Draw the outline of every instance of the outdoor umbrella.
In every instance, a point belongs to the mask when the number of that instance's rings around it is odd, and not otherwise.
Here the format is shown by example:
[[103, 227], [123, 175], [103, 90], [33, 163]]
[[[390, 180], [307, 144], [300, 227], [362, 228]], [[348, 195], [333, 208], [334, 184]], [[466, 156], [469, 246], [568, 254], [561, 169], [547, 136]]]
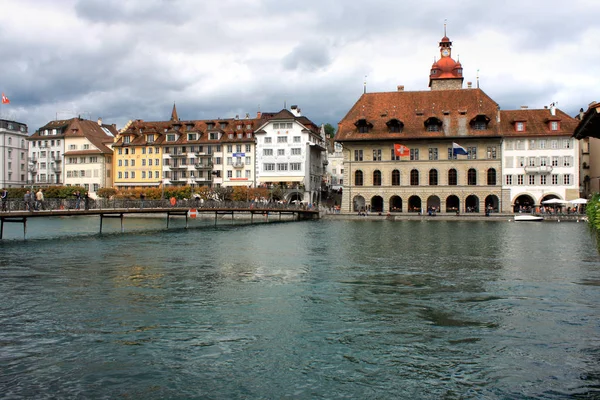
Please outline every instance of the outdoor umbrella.
[[588, 200], [583, 198], [577, 198], [579, 199], [571, 200], [570, 203], [573, 204], [587, 204], [588, 202]]
[[567, 202], [563, 200], [561, 200], [557, 198], [553, 198], [542, 202], [542, 204], [566, 204]]

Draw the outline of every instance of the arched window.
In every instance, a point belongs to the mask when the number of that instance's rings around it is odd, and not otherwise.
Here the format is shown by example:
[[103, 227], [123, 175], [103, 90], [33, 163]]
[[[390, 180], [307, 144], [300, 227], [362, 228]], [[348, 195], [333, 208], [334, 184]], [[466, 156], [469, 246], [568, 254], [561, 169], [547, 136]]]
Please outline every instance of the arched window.
[[448, 172], [448, 185], [456, 186], [457, 184], [457, 171], [454, 169], [450, 169]]
[[487, 172], [487, 184], [490, 185], [496, 185], [496, 171], [494, 168], [490, 168]]
[[382, 182], [381, 177], [381, 171], [377, 170], [373, 172], [373, 186], [381, 186]]
[[438, 184], [438, 171], [435, 169], [431, 169], [429, 172], [429, 185], [432, 186], [437, 186]]
[[419, 184], [419, 174], [418, 170], [414, 169], [412, 169], [410, 175], [410, 185], [413, 186], [418, 186]]
[[477, 185], [477, 174], [475, 169], [473, 168], [472, 168], [468, 170], [468, 185]]
[[363, 172], [359, 170], [358, 169], [355, 173], [355, 185], [358, 186], [362, 186], [363, 184]]
[[392, 171], [392, 186], [399, 186], [400, 184], [400, 173], [398, 169]]

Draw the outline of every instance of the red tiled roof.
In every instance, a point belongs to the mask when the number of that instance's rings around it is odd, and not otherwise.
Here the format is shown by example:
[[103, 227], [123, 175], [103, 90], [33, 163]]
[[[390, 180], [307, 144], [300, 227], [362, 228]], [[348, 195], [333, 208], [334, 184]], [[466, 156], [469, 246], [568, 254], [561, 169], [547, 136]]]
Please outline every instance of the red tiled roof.
[[[79, 118], [74, 118], [66, 120], [59, 120], [51, 121], [40, 128], [32, 135], [27, 140], [42, 140], [57, 139], [73, 137], [85, 137], [102, 153], [111, 154], [112, 150], [104, 144], [112, 141], [114, 136], [118, 135], [115, 125], [98, 124], [98, 122]], [[41, 133], [46, 130], [57, 129], [57, 135], [42, 135]], [[110, 136], [107, 131], [114, 135]]]
[[[497, 121], [498, 104], [480, 89], [459, 89], [457, 90], [420, 91], [407, 91], [372, 93], [363, 94], [338, 125], [338, 131], [336, 135], [336, 141], [352, 141], [416, 139], [429, 138], [452, 138], [468, 136], [498, 136]], [[486, 116], [489, 120], [487, 130], [474, 130], [469, 123], [478, 116]], [[433, 116], [443, 122], [442, 129], [437, 132], [428, 132], [424, 123]], [[404, 125], [401, 133], [391, 133], [386, 123], [393, 119], [398, 119]], [[355, 124], [362, 119], [373, 126], [369, 133], [361, 133]]]
[[[500, 120], [499, 132], [501, 136], [521, 137], [526, 136], [557, 136], [572, 135], [578, 123], [576, 119], [571, 117], [557, 108], [554, 117], [549, 109], [522, 109], [518, 110], [504, 110], [500, 111]], [[516, 131], [515, 126], [515, 122], [525, 122], [525, 131]], [[559, 130], [553, 132], [550, 128], [550, 121], [559, 121]]]

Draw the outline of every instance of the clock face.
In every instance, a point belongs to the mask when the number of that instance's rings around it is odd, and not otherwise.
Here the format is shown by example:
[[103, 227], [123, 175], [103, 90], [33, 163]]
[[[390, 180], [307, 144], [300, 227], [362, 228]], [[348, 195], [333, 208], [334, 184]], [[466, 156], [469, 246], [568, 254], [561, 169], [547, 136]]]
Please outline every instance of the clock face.
[[443, 49], [441, 54], [446, 57], [450, 55], [450, 50], [446, 48], [444, 49]]

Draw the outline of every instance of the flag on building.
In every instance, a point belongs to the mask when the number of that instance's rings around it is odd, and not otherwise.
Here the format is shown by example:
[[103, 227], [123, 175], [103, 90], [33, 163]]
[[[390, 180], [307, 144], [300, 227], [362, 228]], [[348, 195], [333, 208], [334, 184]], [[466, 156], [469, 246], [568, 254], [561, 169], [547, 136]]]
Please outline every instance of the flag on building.
[[394, 144], [394, 152], [395, 156], [399, 157], [403, 156], [407, 156], [411, 153], [410, 152], [409, 148], [403, 145], [399, 144]]
[[3, 104], [9, 104], [10, 102], [10, 100], [6, 97], [4, 93], [2, 93], [1, 102]]
[[466, 155], [468, 154], [467, 150], [463, 147], [454, 142], [453, 141], [452, 147], [453, 151], [453, 155]]

